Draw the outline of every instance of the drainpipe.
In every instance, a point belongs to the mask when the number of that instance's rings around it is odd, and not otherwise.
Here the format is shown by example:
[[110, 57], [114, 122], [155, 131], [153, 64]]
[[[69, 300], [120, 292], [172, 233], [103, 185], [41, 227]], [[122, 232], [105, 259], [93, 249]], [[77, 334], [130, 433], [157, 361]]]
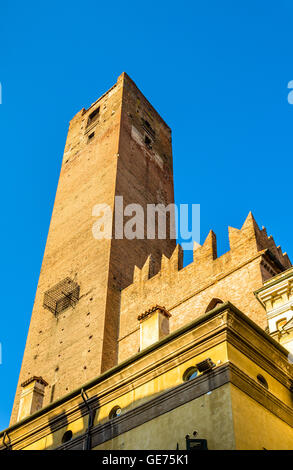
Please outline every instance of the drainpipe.
[[88, 402], [89, 398], [87, 394], [82, 387], [81, 392], [81, 396], [88, 410], [88, 423], [86, 435], [86, 440], [84, 441], [83, 450], [91, 450], [91, 438], [90, 434], [91, 428], [93, 424], [94, 418], [94, 410], [92, 410]]
[[[6, 447], [6, 450], [11, 450], [11, 441], [10, 437], [7, 432], [4, 432], [3, 438], [3, 442], [2, 440], [4, 446]], [[8, 440], [8, 443], [5, 442], [7, 436]]]

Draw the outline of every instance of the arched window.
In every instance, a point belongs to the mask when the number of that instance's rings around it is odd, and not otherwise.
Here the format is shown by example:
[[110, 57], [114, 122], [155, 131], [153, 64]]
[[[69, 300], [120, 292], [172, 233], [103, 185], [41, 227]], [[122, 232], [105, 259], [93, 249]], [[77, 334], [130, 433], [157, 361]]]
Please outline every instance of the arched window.
[[206, 313], [210, 311], [215, 308], [218, 304], [222, 304], [224, 302], [221, 299], [217, 298], [213, 298], [208, 305], [205, 311], [205, 313]]
[[264, 388], [268, 389], [268, 384], [265, 378], [260, 374], [257, 375], [257, 380], [259, 384], [261, 384]]
[[279, 319], [276, 323], [276, 329], [279, 330], [287, 323], [287, 318], [281, 318], [283, 319]]
[[65, 432], [62, 438], [62, 443], [64, 443], [68, 442], [72, 439], [73, 435], [72, 431], [70, 430], [69, 430]]
[[113, 419], [121, 415], [122, 411], [120, 407], [121, 406], [116, 406], [110, 411], [109, 415], [109, 419]]
[[189, 368], [184, 372], [183, 377], [183, 381], [189, 381], [195, 378], [198, 374], [198, 369], [194, 366]]

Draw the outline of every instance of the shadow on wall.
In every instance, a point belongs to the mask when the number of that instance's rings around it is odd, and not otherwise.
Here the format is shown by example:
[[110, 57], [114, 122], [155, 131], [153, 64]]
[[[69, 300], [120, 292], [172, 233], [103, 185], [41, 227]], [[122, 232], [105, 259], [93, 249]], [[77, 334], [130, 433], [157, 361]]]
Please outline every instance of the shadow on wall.
[[205, 313], [207, 313], [212, 310], [217, 306], [220, 304], [224, 303], [221, 299], [217, 298], [213, 298], [208, 305], [205, 311]]

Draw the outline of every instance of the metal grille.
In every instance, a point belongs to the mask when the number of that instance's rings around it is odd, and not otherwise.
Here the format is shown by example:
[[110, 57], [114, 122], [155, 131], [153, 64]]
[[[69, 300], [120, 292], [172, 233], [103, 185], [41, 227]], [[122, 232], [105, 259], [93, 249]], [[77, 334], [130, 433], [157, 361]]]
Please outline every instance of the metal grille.
[[79, 299], [80, 288], [78, 284], [74, 281], [67, 277], [46, 292], [45, 291], [43, 306], [50, 311], [56, 315], [66, 309], [70, 306], [74, 307]]

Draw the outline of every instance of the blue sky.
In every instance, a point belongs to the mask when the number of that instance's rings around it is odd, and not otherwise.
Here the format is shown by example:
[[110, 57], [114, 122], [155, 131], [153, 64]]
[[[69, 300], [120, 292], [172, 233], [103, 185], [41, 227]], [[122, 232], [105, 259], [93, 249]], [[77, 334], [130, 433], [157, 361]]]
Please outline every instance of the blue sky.
[[[260, 226], [265, 225], [278, 244], [293, 257], [291, 202], [293, 106], [288, 103], [288, 81], [293, 80], [292, 1], [268, 2], [247, 0], [243, 2], [211, 0], [207, 2], [189, 1], [116, 2], [53, 0], [49, 3], [34, 1], [1, 4], [0, 33], [0, 81], [2, 85], [2, 102], [0, 106], [2, 221], [2, 268], [1, 273], [2, 297], [0, 340], [2, 344], [2, 364], [0, 368], [0, 429], [8, 425], [12, 405], [52, 210], [69, 120], [83, 107], [87, 107], [116, 82], [117, 76], [126, 70], [173, 130], [175, 197], [177, 203], [196, 203], [201, 205], [201, 243], [211, 228], [217, 233], [219, 255], [228, 250], [227, 225], [240, 228], [249, 211], [253, 212]], [[192, 261], [189, 253], [184, 262]]]

